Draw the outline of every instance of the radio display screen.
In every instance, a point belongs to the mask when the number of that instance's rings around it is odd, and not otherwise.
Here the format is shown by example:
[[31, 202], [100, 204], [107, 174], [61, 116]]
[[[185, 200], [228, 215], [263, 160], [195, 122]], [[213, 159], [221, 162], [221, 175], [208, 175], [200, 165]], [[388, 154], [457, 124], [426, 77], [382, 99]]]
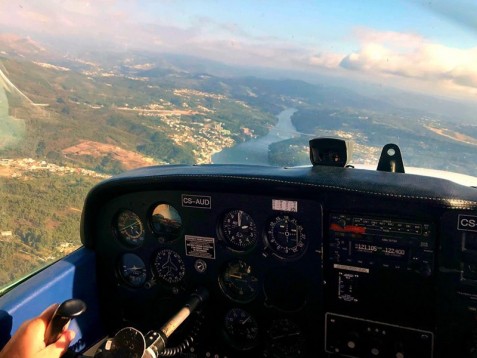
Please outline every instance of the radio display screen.
[[401, 261], [406, 261], [408, 258], [408, 248], [400, 247], [393, 247], [381, 245], [374, 243], [369, 243], [351, 242], [351, 248], [352, 254], [361, 254], [365, 256], [372, 255], [376, 257], [385, 257], [390, 258]]

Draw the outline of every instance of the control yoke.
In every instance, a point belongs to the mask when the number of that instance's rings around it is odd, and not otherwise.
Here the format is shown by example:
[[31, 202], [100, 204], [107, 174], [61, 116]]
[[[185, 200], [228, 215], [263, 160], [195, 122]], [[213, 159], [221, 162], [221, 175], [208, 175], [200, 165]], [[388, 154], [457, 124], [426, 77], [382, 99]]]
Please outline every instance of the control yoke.
[[50, 345], [58, 340], [65, 327], [72, 319], [77, 317], [86, 311], [86, 304], [82, 300], [78, 299], [70, 299], [65, 301], [58, 306], [49, 322], [49, 323], [45, 332], [45, 341], [46, 345]]
[[132, 327], [127, 327], [122, 329], [112, 338], [107, 340], [96, 352], [95, 358], [134, 357], [153, 358], [158, 358], [160, 354], [166, 348], [167, 340], [174, 332], [189, 316], [202, 303], [207, 300], [209, 293], [205, 288], [201, 288], [193, 292], [183, 308], [178, 311], [168, 322], [161, 327], [159, 331], [152, 330], [145, 335], [138, 330]]

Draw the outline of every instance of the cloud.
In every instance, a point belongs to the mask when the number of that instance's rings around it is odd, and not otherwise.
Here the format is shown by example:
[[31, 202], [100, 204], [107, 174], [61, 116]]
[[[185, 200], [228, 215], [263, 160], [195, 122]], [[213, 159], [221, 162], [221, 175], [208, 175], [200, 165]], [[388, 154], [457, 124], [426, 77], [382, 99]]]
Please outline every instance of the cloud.
[[406, 33], [391, 31], [378, 31], [366, 28], [360, 27], [355, 29], [354, 33], [354, 37], [362, 43], [380, 43], [385, 44], [396, 49], [400, 49], [411, 48], [426, 41], [422, 36], [412, 33]]
[[134, 2], [105, 0], [87, 1], [73, 1], [51, 0], [46, 2], [44, 1], [19, 2], [15, 1], [0, 2], [0, 22], [4, 26], [20, 29], [24, 32], [34, 32], [57, 37], [74, 35], [83, 36], [91, 36], [98, 35], [98, 32], [112, 34], [117, 31], [118, 25], [124, 25], [124, 33], [130, 26], [127, 10], [129, 7], [134, 6]]
[[454, 48], [435, 43], [417, 35], [404, 33], [368, 31], [361, 29], [358, 33], [358, 37], [361, 42], [358, 50], [346, 55], [339, 64], [342, 68], [349, 70], [363, 72], [370, 74], [393, 76], [397, 78], [404, 78], [422, 81], [430, 85], [435, 85], [447, 88], [465, 87], [473, 92], [477, 89], [477, 47], [466, 49]]
[[324, 67], [330, 69], [336, 69], [340, 64], [343, 58], [343, 56], [339, 54], [331, 53], [321, 53], [313, 55], [312, 55], [308, 57], [308, 64], [311, 66], [315, 66]]
[[[106, 43], [111, 46], [118, 46], [129, 49], [143, 49], [184, 53], [203, 56], [236, 64], [279, 67], [299, 63], [303, 57], [303, 49], [293, 43], [284, 41], [278, 37], [254, 34], [237, 22], [229, 22], [206, 16], [189, 16], [185, 22], [169, 17], [160, 12], [153, 16], [143, 12], [142, 5], [130, 0], [117, 0], [73, 1], [51, 0], [47, 2], [26, 2], [20, 5], [14, 1], [0, 2], [0, 23], [10, 27], [20, 29], [20, 33], [32, 36], [36, 32], [41, 39], [63, 40], [63, 43], [70, 42], [78, 46], [88, 44], [92, 47]], [[166, 6], [169, 0], [163, 0]], [[62, 43], [54, 40], [55, 44]]]
[[66, 43], [70, 42], [77, 46], [81, 43], [93, 46], [121, 46], [126, 49], [141, 49], [183, 53], [206, 57], [234, 64], [314, 71], [329, 70], [348, 76], [363, 74], [370, 79], [386, 78], [397, 84], [404, 81], [410, 81], [429, 88], [454, 89], [477, 92], [477, 47], [465, 49], [448, 47], [425, 38], [419, 34], [393, 31], [379, 31], [363, 27], [355, 29], [344, 41], [355, 46], [355, 51], [340, 52], [334, 51], [331, 43], [302, 43], [273, 35], [258, 34], [240, 22], [229, 22], [210, 17], [188, 15], [184, 22], [160, 13], [153, 16], [145, 14], [138, 2], [131, 0], [111, 0], [77, 1], [51, 0], [47, 2], [18, 2], [12, 0], [0, 3], [0, 22], [4, 28], [20, 29], [22, 34], [34, 38], [35, 32], [44, 38], [61, 39]]

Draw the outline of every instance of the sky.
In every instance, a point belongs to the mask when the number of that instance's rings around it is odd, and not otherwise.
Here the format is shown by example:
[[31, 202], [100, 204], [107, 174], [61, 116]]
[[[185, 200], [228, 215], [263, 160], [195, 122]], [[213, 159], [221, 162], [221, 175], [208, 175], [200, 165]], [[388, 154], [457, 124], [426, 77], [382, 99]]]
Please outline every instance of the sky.
[[398, 87], [477, 99], [477, 3], [473, 0], [397, 0], [387, 1], [377, 0], [301, 1], [233, 0], [149, 0], [110, 0], [76, 1], [63, 0], [33, 1], [0, 0], [0, 34], [15, 33], [35, 39], [60, 39], [79, 46], [103, 46], [106, 42], [125, 50], [142, 49], [150, 51], [181, 53], [208, 58], [235, 65], [264, 67], [330, 74], [375, 82], [390, 83]]

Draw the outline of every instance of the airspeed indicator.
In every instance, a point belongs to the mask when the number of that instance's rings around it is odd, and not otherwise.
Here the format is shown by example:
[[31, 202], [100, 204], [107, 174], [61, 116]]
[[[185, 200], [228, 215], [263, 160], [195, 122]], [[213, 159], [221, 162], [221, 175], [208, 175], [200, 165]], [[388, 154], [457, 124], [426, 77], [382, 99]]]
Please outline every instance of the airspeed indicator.
[[123, 243], [129, 246], [133, 247], [137, 247], [142, 245], [145, 236], [144, 227], [141, 220], [138, 215], [134, 212], [130, 210], [123, 210], [117, 215], [115, 223], [115, 229], [119, 237]]

